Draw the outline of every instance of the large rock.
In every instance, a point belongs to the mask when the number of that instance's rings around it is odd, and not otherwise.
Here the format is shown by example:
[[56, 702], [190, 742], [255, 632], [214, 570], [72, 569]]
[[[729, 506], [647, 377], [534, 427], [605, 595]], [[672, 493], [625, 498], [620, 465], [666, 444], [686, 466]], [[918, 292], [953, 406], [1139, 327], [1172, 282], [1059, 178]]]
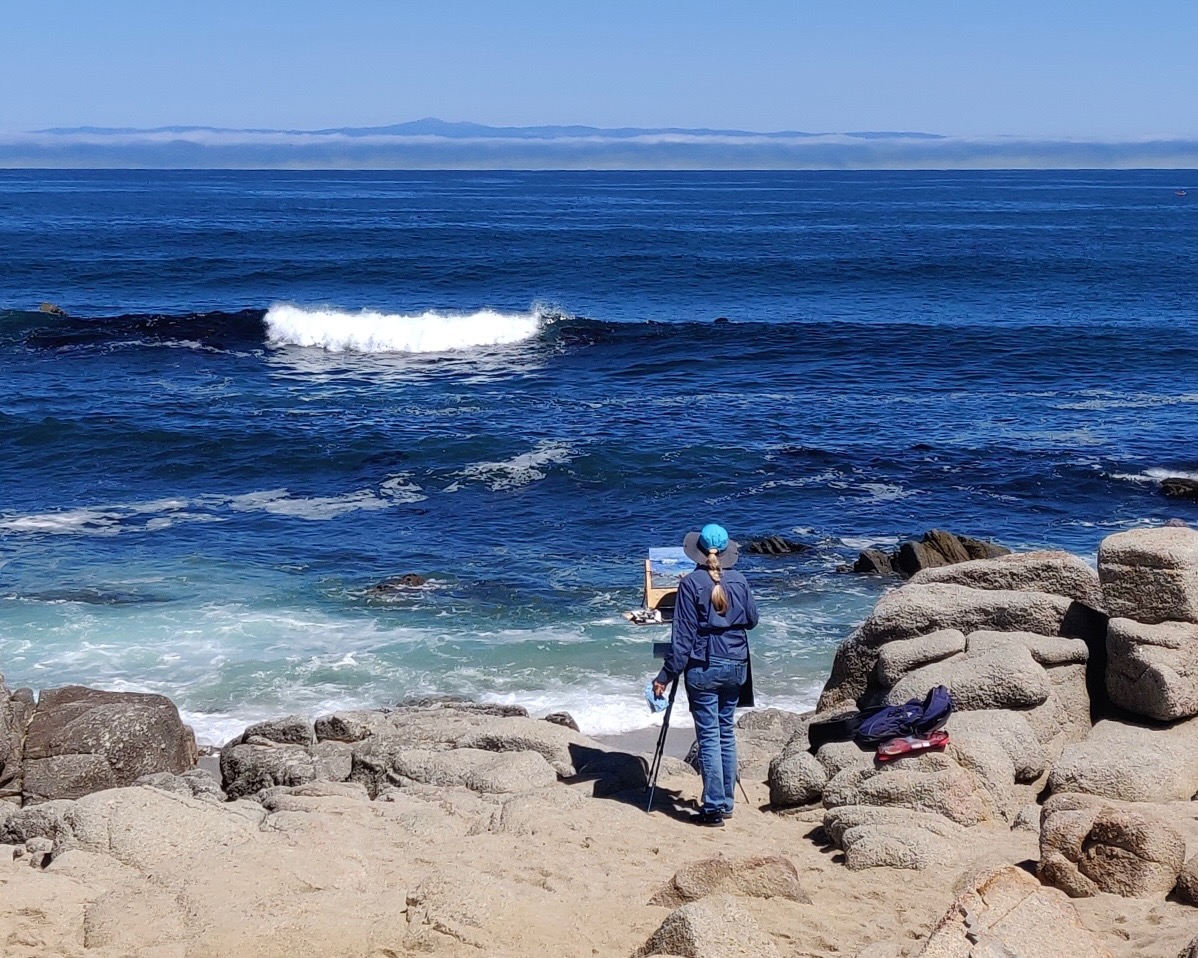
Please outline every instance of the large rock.
[[318, 780], [341, 782], [349, 778], [352, 767], [352, 745], [335, 741], [319, 742], [311, 747], [280, 744], [261, 739], [254, 739], [244, 744], [226, 746], [219, 754], [223, 785], [231, 798], [250, 796], [264, 788], [280, 785], [292, 786]]
[[996, 558], [967, 561], [954, 565], [924, 569], [912, 577], [911, 584], [951, 583], [986, 590], [1034, 592], [1053, 594], [1081, 602], [1096, 609], [1104, 608], [1104, 597], [1097, 573], [1080, 558], [1064, 551], [1035, 551], [1024, 553], [1014, 553]]
[[108, 856], [144, 872], [168, 871], [177, 873], [188, 868], [199, 854], [207, 850], [226, 849], [252, 842], [258, 833], [266, 812], [258, 806], [242, 802], [219, 804], [201, 801], [155, 788], [136, 787], [92, 794], [75, 802], [63, 814], [68, 828], [55, 836], [54, 857], [69, 849], [80, 849]]
[[965, 831], [963, 827], [938, 814], [891, 806], [848, 805], [834, 808], [825, 813], [823, 828], [830, 841], [845, 852], [845, 866], [854, 871], [877, 867], [921, 870], [938, 865], [946, 865], [954, 859], [958, 843]]
[[1111, 616], [1151, 624], [1172, 621], [1198, 623], [1198, 530], [1174, 527], [1139, 529], [1108, 536], [1100, 545], [1098, 561], [1100, 577], [1108, 611]]
[[688, 958], [780, 958], [780, 953], [773, 940], [730, 895], [715, 895], [680, 907], [669, 915], [660, 927], [635, 954], [634, 958], [655, 955], [684, 956]]
[[531, 751], [539, 753], [563, 777], [576, 775], [575, 756], [601, 746], [566, 727], [529, 718], [512, 717], [494, 719], [471, 730], [455, 741], [456, 747], [498, 752], [518, 752]]
[[4, 684], [2, 675], [0, 675], [0, 802], [13, 799], [20, 800], [21, 792], [21, 765], [25, 730], [34, 707], [33, 693], [28, 689], [19, 689], [11, 693]]
[[1003, 866], [978, 877], [953, 903], [934, 928], [918, 958], [1111, 958], [1110, 954], [1082, 924], [1072, 904], [1057, 891], [1044, 888], [1023, 870], [1013, 866]]
[[315, 745], [317, 740], [313, 723], [305, 717], [297, 715], [292, 715], [258, 723], [247, 727], [241, 737], [240, 742], [249, 742], [257, 738], [280, 744], [291, 744], [309, 747]]
[[1047, 635], [1070, 634], [1065, 630], [1072, 603], [1068, 598], [1045, 593], [979, 589], [951, 583], [909, 584], [881, 597], [861, 630], [868, 644], [878, 645], [899, 639], [928, 634], [943, 629], [956, 629], [968, 634], [979, 630], [1024, 631]]
[[498, 753], [468, 748], [441, 750], [403, 748], [402, 743], [384, 740], [364, 744], [354, 752], [351, 779], [363, 783], [373, 796], [387, 784], [418, 783], [439, 786], [463, 786], [473, 791], [485, 793], [513, 793], [554, 784], [557, 780], [557, 773], [539, 752], [531, 751]]
[[1015, 781], [1021, 783], [1032, 783], [1042, 775], [1046, 767], [1046, 751], [1034, 734], [1023, 711], [993, 710], [961, 711], [954, 712], [945, 727], [954, 741], [972, 735], [985, 735], [995, 740], [1008, 756], [1011, 762]]
[[879, 696], [884, 687], [875, 679], [882, 645], [928, 635], [945, 630], [956, 630], [967, 635], [980, 631], [1016, 631], [1048, 636], [1088, 637], [1095, 627], [1094, 614], [1088, 608], [1065, 597], [1045, 593], [978, 589], [951, 583], [909, 584], [882, 596], [863, 625], [839, 646], [830, 676], [818, 704], [820, 713], [847, 704], [871, 704], [864, 700]]
[[1190, 801], [1198, 792], [1198, 719], [1190, 719], [1166, 728], [1155, 728], [1111, 720], [1100, 721], [1084, 741], [1067, 746], [1053, 767], [1047, 783], [1053, 793], [1081, 793], [1129, 802]]
[[1169, 721], [1198, 715], [1198, 624], [1183, 622], [1165, 622], [1157, 624], [1143, 624], [1124, 617], [1110, 620], [1107, 636], [1108, 645], [1107, 688], [1112, 701], [1132, 713], [1163, 721]]
[[1052, 688], [1046, 672], [1022, 645], [1012, 643], [1006, 646], [991, 649], [978, 653], [970, 653], [920, 668], [905, 675], [886, 695], [886, 702], [900, 704], [914, 698], [922, 699], [931, 688], [941, 684], [949, 689], [955, 709], [963, 710], [1029, 708], [1045, 703]]
[[896, 765], [877, 768], [848, 768], [834, 776], [824, 788], [823, 802], [826, 809], [847, 805], [872, 805], [893, 807], [938, 814], [961, 825], [973, 825], [999, 817], [992, 797], [976, 777], [944, 754], [927, 754], [918, 761], [904, 760]]
[[1044, 806], [1041, 819], [1039, 876], [1043, 882], [1059, 888], [1071, 897], [1090, 897], [1102, 891], [1128, 897], [1162, 898], [1174, 888], [1185, 863], [1185, 840], [1168, 822], [1136, 810], [1111, 808], [1086, 796], [1062, 795], [1053, 797]]
[[771, 762], [768, 772], [768, 782], [771, 806], [782, 808], [807, 805], [819, 802], [829, 777], [828, 771], [816, 757], [806, 750], [795, 750], [778, 756]]
[[810, 899], [800, 881], [797, 870], [792, 862], [781, 856], [730, 858], [717, 856], [688, 864], [678, 871], [667, 884], [651, 897], [649, 904], [675, 907], [716, 894], [727, 894], [740, 897], [779, 898], [810, 904]]
[[882, 646], [878, 654], [876, 676], [880, 684], [888, 688], [893, 687], [907, 673], [923, 666], [950, 658], [964, 652], [966, 648], [966, 636], [958, 629], [945, 629], [927, 635], [890, 642]]
[[42, 692], [26, 730], [23, 760], [23, 799], [28, 804], [60, 798], [77, 798], [97, 791], [131, 785], [139, 776], [162, 771], [180, 773], [192, 768], [198, 759], [193, 731], [183, 724], [173, 703], [163, 696], [137, 693], [99, 691], [76, 685]]

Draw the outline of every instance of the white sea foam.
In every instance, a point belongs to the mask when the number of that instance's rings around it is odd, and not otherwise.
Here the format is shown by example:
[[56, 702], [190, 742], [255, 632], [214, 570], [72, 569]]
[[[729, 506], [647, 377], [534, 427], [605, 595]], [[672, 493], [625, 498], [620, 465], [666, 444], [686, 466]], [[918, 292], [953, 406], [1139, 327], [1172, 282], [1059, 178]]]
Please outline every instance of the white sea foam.
[[119, 533], [120, 515], [111, 512], [88, 509], [75, 509], [56, 512], [9, 516], [0, 519], [0, 530], [19, 533], [89, 535], [113, 535]]
[[1177, 469], [1149, 468], [1140, 473], [1111, 473], [1109, 478], [1145, 484], [1156, 483], [1172, 478], [1188, 479], [1198, 481], [1198, 471], [1189, 471]]
[[[494, 491], [513, 489], [546, 477], [545, 466], [570, 462], [577, 453], [564, 443], [544, 441], [531, 451], [501, 462], [480, 462], [468, 466], [458, 474], [459, 478], [466, 481], [477, 480], [484, 482]], [[455, 482], [446, 488], [445, 492], [453, 492], [461, 488], [462, 482]]]
[[331, 519], [351, 512], [363, 510], [370, 511], [390, 508], [394, 502], [369, 490], [360, 490], [339, 496], [325, 497], [299, 497], [291, 495], [285, 488], [244, 494], [228, 500], [229, 505], [234, 511], [247, 512], [258, 511], [315, 521]]
[[364, 310], [357, 313], [332, 309], [316, 309], [280, 304], [271, 307], [265, 317], [268, 344], [274, 346], [292, 345], [321, 348], [334, 352], [391, 353], [438, 353], [517, 343], [533, 338], [541, 328], [542, 316], [538, 310], [519, 315], [486, 309], [464, 315], [430, 311], [420, 314], [393, 314]]
[[880, 535], [875, 537], [862, 537], [844, 536], [840, 538], [840, 542], [845, 546], [852, 549], [886, 548], [898, 545], [900, 538], [894, 535]]
[[1146, 471], [1146, 475], [1150, 478], [1158, 481], [1170, 478], [1183, 478], [1198, 481], [1198, 471], [1171, 470], [1156, 468], [1151, 468]]
[[427, 498], [407, 473], [390, 476], [380, 484], [378, 490], [362, 489], [335, 496], [298, 496], [283, 488], [255, 491], [233, 496], [204, 495], [189, 499], [168, 499], [39, 513], [0, 516], [0, 532], [34, 535], [112, 536], [127, 532], [152, 532], [164, 530], [183, 522], [225, 522], [222, 511], [260, 512], [312, 521], [329, 520], [351, 512], [381, 510], [422, 501]]

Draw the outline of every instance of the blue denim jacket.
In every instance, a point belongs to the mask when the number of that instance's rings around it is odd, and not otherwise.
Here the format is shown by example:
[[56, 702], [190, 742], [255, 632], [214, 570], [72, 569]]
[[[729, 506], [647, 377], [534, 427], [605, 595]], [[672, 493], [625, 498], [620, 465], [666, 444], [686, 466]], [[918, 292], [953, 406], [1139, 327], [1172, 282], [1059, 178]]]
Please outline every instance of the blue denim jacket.
[[721, 580], [729, 605], [723, 615], [712, 608], [711, 599], [714, 583], [706, 569], [697, 568], [681, 579], [679, 585], [673, 620], [671, 646], [656, 681], [666, 684], [684, 672], [691, 661], [706, 662], [712, 657], [744, 662], [749, 657], [747, 630], [755, 628], [760, 618], [747, 581], [743, 575], [733, 570], [722, 571]]

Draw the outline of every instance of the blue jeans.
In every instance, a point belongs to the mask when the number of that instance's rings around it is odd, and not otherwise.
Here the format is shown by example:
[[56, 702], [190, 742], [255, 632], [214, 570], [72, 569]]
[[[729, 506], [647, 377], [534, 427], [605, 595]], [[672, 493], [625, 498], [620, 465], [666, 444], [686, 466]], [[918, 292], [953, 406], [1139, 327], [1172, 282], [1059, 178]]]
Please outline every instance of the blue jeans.
[[685, 671], [685, 684], [695, 727], [703, 780], [702, 811], [708, 813], [731, 813], [734, 805], [734, 790], [737, 777], [737, 759], [734, 726], [735, 711], [746, 676], [746, 662], [712, 657], [706, 665], [694, 663]]

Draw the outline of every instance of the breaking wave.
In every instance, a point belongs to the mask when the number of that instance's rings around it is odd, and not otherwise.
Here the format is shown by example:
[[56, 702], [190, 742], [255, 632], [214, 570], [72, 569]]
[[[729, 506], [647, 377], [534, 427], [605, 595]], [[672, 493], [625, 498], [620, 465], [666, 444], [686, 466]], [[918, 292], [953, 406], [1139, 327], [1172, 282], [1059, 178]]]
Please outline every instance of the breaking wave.
[[458, 314], [429, 311], [419, 314], [393, 314], [366, 310], [353, 312], [331, 309], [315, 309], [289, 305], [274, 305], [265, 314], [268, 345], [318, 347], [335, 352], [392, 353], [436, 353], [513, 344], [531, 339], [538, 334], [546, 317], [538, 310], [517, 314], [486, 310]]

